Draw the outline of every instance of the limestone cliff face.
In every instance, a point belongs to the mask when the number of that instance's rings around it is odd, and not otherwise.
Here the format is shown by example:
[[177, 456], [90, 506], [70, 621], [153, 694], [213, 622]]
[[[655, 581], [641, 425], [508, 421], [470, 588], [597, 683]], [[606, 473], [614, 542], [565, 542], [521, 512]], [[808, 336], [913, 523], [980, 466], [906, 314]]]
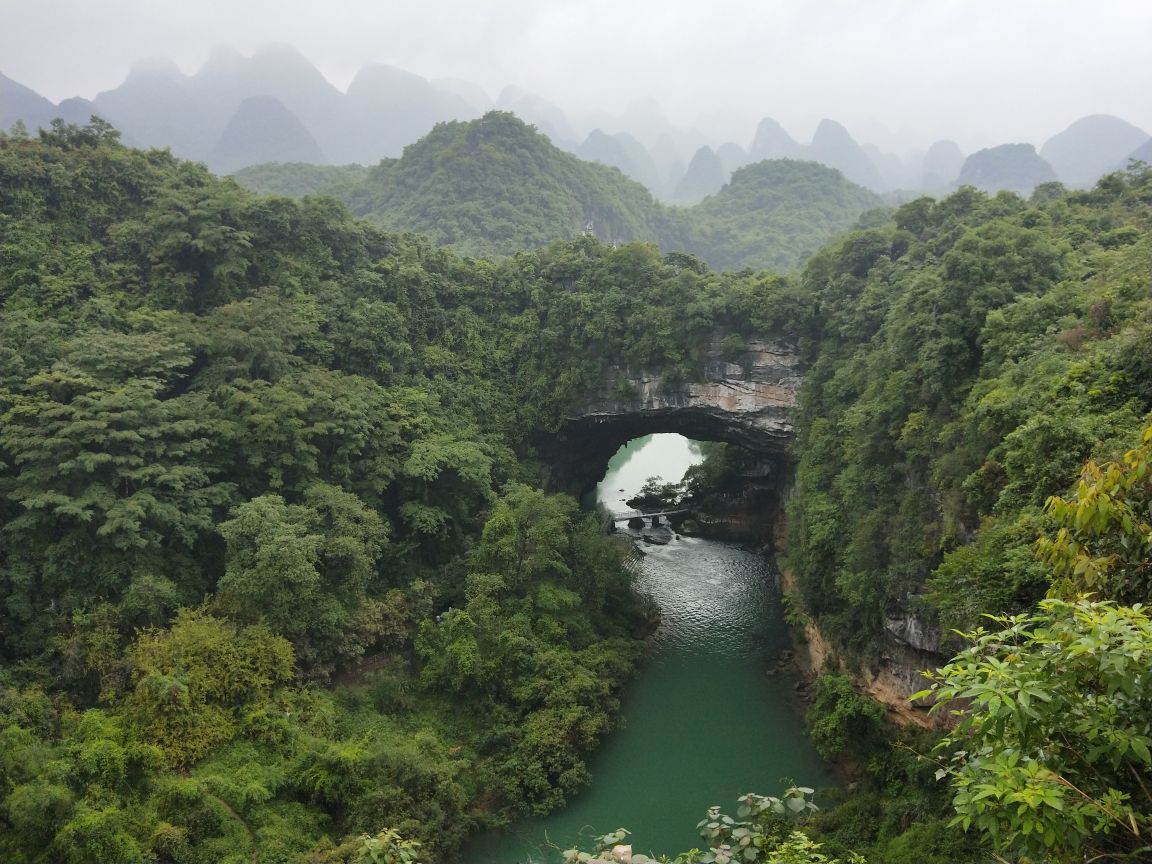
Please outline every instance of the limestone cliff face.
[[[902, 617], [890, 619], [883, 635], [884, 647], [878, 660], [865, 667], [847, 666], [841, 663], [832, 645], [813, 620], [808, 620], [802, 632], [795, 633], [797, 649], [796, 658], [804, 675], [812, 679], [830, 664], [851, 677], [860, 692], [885, 706], [892, 721], [900, 725], [914, 725], [926, 728], [943, 728], [951, 724], [953, 718], [945, 713], [929, 714], [930, 701], [908, 701], [911, 695], [927, 687], [928, 683], [922, 674], [923, 670], [934, 669], [946, 660], [939, 654], [939, 637], [911, 614]], [[796, 575], [782, 570], [781, 586], [784, 591], [796, 591]]]
[[888, 635], [897, 642], [917, 651], [929, 654], [939, 654], [943, 652], [941, 634], [938, 629], [930, 625], [913, 611], [905, 611], [901, 614], [890, 616], [885, 623], [885, 629]]
[[607, 372], [601, 390], [570, 413], [571, 420], [605, 422], [615, 417], [645, 415], [665, 418], [671, 414], [693, 414], [711, 418], [726, 437], [738, 436], [757, 450], [774, 449], [793, 437], [793, 416], [801, 380], [798, 355], [789, 347], [759, 339], [748, 340], [732, 360], [726, 360], [721, 340], [714, 338], [708, 345], [701, 375], [694, 381], [675, 381], [663, 372], [635, 371], [614, 366]]
[[788, 472], [784, 452], [794, 433], [794, 414], [801, 381], [800, 359], [796, 351], [787, 345], [758, 338], [748, 339], [734, 349], [731, 337], [717, 331], [706, 346], [699, 373], [686, 380], [665, 369], [633, 369], [617, 366], [606, 369], [599, 386], [568, 409], [565, 423], [557, 432], [540, 436], [535, 443], [539, 456], [548, 467], [550, 488], [579, 495], [601, 479], [609, 459], [621, 445], [634, 438], [660, 432], [676, 432], [693, 439], [723, 441], [739, 445], [777, 461], [781, 483]]

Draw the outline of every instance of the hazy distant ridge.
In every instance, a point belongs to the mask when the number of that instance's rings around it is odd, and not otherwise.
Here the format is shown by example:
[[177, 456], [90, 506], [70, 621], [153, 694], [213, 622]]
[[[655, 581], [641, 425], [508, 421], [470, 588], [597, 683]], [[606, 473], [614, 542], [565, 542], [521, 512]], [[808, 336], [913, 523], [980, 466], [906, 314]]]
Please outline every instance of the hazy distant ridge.
[[[382, 159], [396, 157], [442, 122], [474, 119], [495, 106], [533, 124], [559, 148], [619, 169], [661, 200], [691, 203], [716, 192], [741, 166], [779, 157], [812, 160], [840, 171], [850, 180], [874, 191], [943, 191], [959, 184], [965, 156], [952, 141], [938, 141], [925, 152], [892, 153], [856, 140], [845, 127], [831, 119], [822, 120], [809, 143], [798, 142], [772, 117], [763, 117], [750, 141], [725, 140], [706, 129], [676, 127], [653, 98], [636, 102], [605, 127], [579, 132], [561, 106], [515, 86], [505, 87], [494, 100], [475, 83], [450, 79], [432, 81], [397, 67], [378, 64], [364, 67], [342, 93], [306, 58], [290, 45], [271, 45], [246, 58], [230, 48], [217, 48], [202, 68], [188, 76], [167, 59], [137, 62], [121, 86], [98, 94], [93, 100], [73, 98], [54, 105], [25, 86], [0, 75], [0, 129], [21, 121], [30, 129], [46, 126], [54, 116], [80, 124], [96, 113], [121, 130], [126, 142], [139, 146], [170, 147], [175, 154], [205, 162], [221, 174], [259, 163], [278, 161], [373, 165]], [[1124, 167], [1130, 157], [1146, 152], [1148, 133], [1119, 118], [1099, 114], [1079, 119], [1036, 149], [1062, 183], [1088, 187], [1102, 174]], [[1002, 186], [996, 170], [979, 174], [983, 188], [1028, 189], [1018, 184], [1047, 173], [1034, 170], [1008, 174]]]

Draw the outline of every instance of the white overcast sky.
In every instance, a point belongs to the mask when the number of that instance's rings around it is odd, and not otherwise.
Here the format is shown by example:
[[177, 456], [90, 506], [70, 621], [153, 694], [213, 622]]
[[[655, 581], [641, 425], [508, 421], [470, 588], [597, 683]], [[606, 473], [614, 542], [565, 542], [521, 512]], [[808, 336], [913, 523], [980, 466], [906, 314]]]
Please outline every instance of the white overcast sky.
[[245, 54], [273, 41], [294, 44], [342, 90], [362, 64], [390, 63], [429, 77], [457, 77], [475, 81], [495, 96], [505, 84], [515, 84], [551, 99], [578, 118], [597, 109], [618, 112], [634, 99], [655, 96], [674, 120], [688, 126], [702, 115], [738, 115], [745, 146], [759, 117], [772, 116], [805, 140], [821, 117], [838, 118], [860, 139], [886, 144], [884, 129], [916, 144], [951, 136], [966, 149], [1009, 141], [1042, 141], [1082, 115], [1111, 112], [1152, 133], [1152, 0], [490, 0], [0, 0], [0, 71], [55, 101], [116, 87], [135, 60], [151, 56], [171, 57], [185, 72], [194, 72], [216, 45], [228, 44]]

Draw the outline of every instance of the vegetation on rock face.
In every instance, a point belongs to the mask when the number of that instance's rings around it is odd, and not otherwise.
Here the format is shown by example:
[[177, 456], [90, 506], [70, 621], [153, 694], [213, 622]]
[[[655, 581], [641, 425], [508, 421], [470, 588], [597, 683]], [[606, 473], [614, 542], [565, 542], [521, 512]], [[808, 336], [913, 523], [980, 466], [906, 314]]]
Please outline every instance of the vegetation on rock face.
[[1043, 522], [1045, 499], [1066, 489], [1085, 458], [1121, 453], [1152, 407], [1147, 260], [1152, 252], [1152, 172], [1140, 171], [1109, 177], [1091, 192], [1040, 196], [1031, 205], [1006, 192], [991, 199], [967, 189], [937, 203], [924, 199], [902, 206], [889, 226], [856, 233], [813, 258], [803, 278], [813, 311], [809, 333], [813, 361], [801, 395], [796, 492], [790, 504], [788, 559], [807, 609], [842, 649], [860, 656], [873, 652], [887, 615], [905, 611], [936, 612], [947, 627], [971, 628], [980, 614], [1023, 610], [1046, 592], [1049, 579], [1029, 549]]
[[[787, 563], [796, 575], [803, 609], [849, 664], [873, 662], [884, 649], [886, 619], [911, 614], [970, 632], [986, 614], [1026, 616], [1003, 623], [1016, 631], [977, 636], [978, 645], [946, 668], [939, 690], [976, 699], [964, 725], [944, 746], [942, 760], [958, 749], [965, 754], [941, 776], [954, 778], [954, 804], [961, 814], [949, 828], [941, 792], [921, 763], [904, 764], [889, 745], [864, 760], [856, 792], [817, 822], [820, 835], [834, 852], [852, 848], [883, 861], [976, 860], [980, 843], [1009, 855], [1034, 854], [1038, 860], [1071, 861], [1100, 852], [1131, 854], [1141, 846], [1148, 803], [1128, 767], [1122, 783], [1102, 771], [1074, 802], [1061, 796], [1093, 767], [1063, 762], [1073, 752], [1143, 771], [1140, 737], [1148, 734], [1143, 679], [1124, 658], [1143, 654], [1138, 612], [1116, 607], [1054, 607], [1028, 612], [1048, 591], [1072, 604], [1082, 590], [1125, 603], [1147, 603], [1147, 444], [1122, 457], [1152, 408], [1148, 369], [1150, 302], [1147, 265], [1152, 249], [1152, 173], [1141, 169], [1107, 177], [1089, 193], [1042, 186], [1029, 204], [1008, 193], [989, 198], [967, 189], [938, 202], [919, 200], [897, 209], [892, 224], [851, 235], [813, 258], [801, 280], [813, 310], [808, 335], [812, 362], [801, 395], [796, 486], [789, 507]], [[1085, 724], [1048, 737], [1043, 718], [1062, 699], [1063, 720], [1091, 710], [1073, 700], [1076, 693], [1105, 704], [1108, 684], [1075, 680], [1082, 663], [1125, 666], [1124, 712], [1108, 714], [1120, 726], [1103, 738]], [[819, 689], [813, 727], [820, 740], [833, 740], [864, 714], [848, 695]], [[1045, 640], [1059, 630], [1064, 645], [1097, 643], [1085, 658], [1064, 657]], [[1116, 461], [1088, 465], [1075, 498], [1065, 498], [1080, 465], [1090, 456]], [[854, 734], [854, 756], [867, 751], [868, 734]], [[1120, 814], [1128, 828], [1104, 816], [1104, 808]], [[899, 742], [925, 753], [932, 743]], [[967, 847], [958, 831], [971, 825]]]

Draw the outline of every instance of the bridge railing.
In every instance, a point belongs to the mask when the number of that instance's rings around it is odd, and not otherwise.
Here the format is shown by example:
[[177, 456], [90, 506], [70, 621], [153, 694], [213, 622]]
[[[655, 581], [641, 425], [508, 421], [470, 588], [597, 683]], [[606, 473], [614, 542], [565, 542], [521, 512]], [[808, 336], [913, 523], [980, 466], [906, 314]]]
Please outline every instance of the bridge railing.
[[675, 516], [688, 516], [693, 513], [689, 507], [655, 512], [646, 512], [637, 510], [613, 513], [608, 514], [604, 522], [603, 529], [605, 533], [613, 533], [616, 529], [616, 524], [620, 522], [630, 522], [637, 519], [642, 520], [650, 520], [651, 527], [657, 527], [660, 523], [660, 519]]

